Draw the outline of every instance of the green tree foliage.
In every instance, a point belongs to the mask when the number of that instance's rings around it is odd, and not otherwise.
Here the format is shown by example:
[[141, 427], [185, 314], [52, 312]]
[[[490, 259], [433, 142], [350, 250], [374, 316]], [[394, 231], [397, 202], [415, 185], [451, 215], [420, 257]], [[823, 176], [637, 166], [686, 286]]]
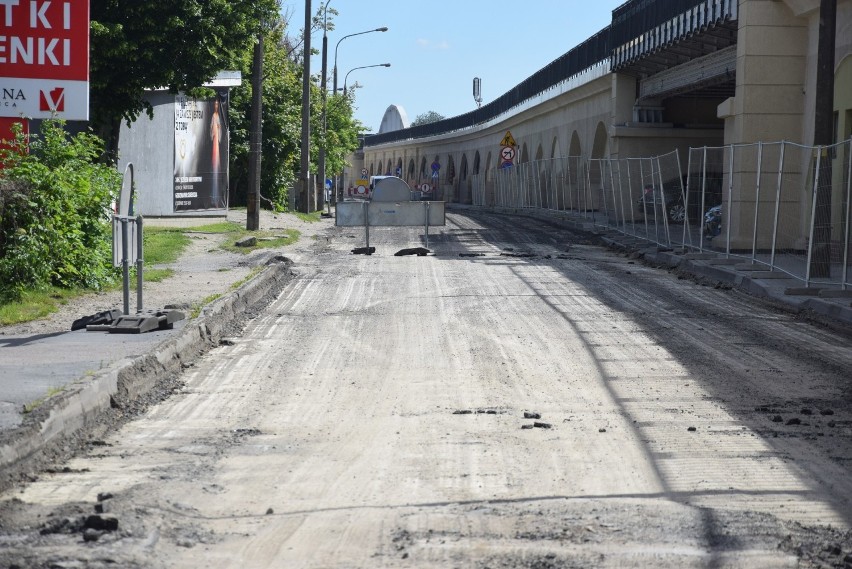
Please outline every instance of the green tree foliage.
[[[265, 204], [280, 209], [287, 209], [289, 202], [289, 193], [300, 169], [302, 90], [302, 67], [300, 58], [293, 56], [293, 42], [284, 35], [285, 29], [281, 26], [267, 34], [264, 44], [263, 118], [261, 155], [261, 192]], [[248, 49], [243, 58], [241, 70], [246, 78], [240, 87], [232, 90], [230, 117], [231, 146], [230, 185], [234, 198], [232, 204], [245, 204], [248, 182], [248, 169], [252, 89], [251, 84], [251, 53]], [[358, 133], [364, 128], [354, 117], [350, 98], [342, 96], [328, 96], [326, 104], [327, 117], [326, 168], [329, 175], [342, 172], [346, 156], [358, 147]], [[318, 150], [323, 143], [322, 114], [322, 99], [318, 79], [311, 83], [310, 103], [311, 107], [311, 172], [317, 172]]]
[[278, 0], [91, 0], [90, 9], [91, 17], [90, 100], [92, 121], [107, 143], [107, 149], [114, 152], [117, 147], [118, 128], [122, 119], [133, 121], [144, 109], [151, 113], [151, 108], [144, 98], [145, 89], [167, 87], [174, 91], [198, 88], [222, 70], [235, 68], [264, 22], [275, 20], [278, 12]]
[[444, 116], [434, 111], [428, 111], [417, 116], [410, 126], [417, 126], [437, 122], [446, 118]]
[[115, 169], [95, 162], [102, 152], [102, 143], [97, 137], [84, 133], [71, 137], [65, 131], [63, 121], [53, 120], [43, 122], [41, 136], [32, 136], [27, 152], [27, 142], [21, 134], [11, 149], [0, 151], [0, 238], [0, 302], [17, 300], [25, 289], [38, 289], [49, 285], [98, 289], [113, 279], [109, 209], [120, 188], [121, 178]]
[[[282, 42], [282, 29], [270, 31], [264, 42], [263, 109], [261, 158], [261, 193], [267, 199], [281, 207], [286, 206], [288, 188], [292, 185], [299, 167], [299, 152], [301, 132], [301, 100], [302, 96], [301, 69], [288, 60], [288, 49]], [[241, 66], [244, 77], [242, 85], [232, 91], [230, 113], [231, 152], [230, 173], [230, 184], [235, 204], [245, 204], [249, 178], [248, 174], [252, 89], [251, 74], [252, 50], [246, 50]]]

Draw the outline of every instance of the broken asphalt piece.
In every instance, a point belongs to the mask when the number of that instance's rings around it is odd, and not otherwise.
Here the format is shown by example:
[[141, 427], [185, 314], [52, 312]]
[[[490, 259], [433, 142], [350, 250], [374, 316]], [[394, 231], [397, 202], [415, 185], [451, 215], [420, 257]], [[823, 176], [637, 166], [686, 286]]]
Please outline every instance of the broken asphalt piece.
[[786, 423], [786, 425], [799, 425], [801, 424], [801, 420], [798, 418], [790, 418]]
[[783, 422], [783, 418], [779, 415], [775, 415], [774, 417], [773, 415], [772, 421], [778, 423]]
[[606, 428], [599, 428], [599, 433], [604, 433], [606, 432]]
[[423, 247], [415, 247], [413, 248], [408, 248], [402, 249], [396, 252], [393, 256], [408, 256], [410, 255], [425, 256], [429, 254], [430, 250]]
[[83, 528], [104, 531], [117, 531], [119, 523], [117, 518], [113, 516], [95, 515], [91, 515], [86, 518]]
[[834, 411], [831, 409], [824, 409], [820, 411], [820, 414], [824, 416], [834, 415]]
[[549, 429], [553, 427], [550, 423], [540, 422], [537, 421], [532, 424], [536, 428]]
[[813, 411], [811, 409], [807, 408], [802, 408], [800, 412], [803, 415], [812, 415], [813, 413]]
[[459, 253], [459, 257], [476, 257], [485, 256], [485, 254], [483, 253]]
[[257, 243], [257, 238], [254, 236], [247, 236], [242, 238], [235, 242], [235, 247], [254, 247]]
[[371, 255], [375, 252], [375, 247], [359, 247], [351, 250], [352, 254], [356, 254]]
[[472, 410], [467, 409], [464, 409], [460, 410], [456, 410], [451, 413], [455, 415], [472, 414]]
[[527, 419], [539, 419], [541, 418], [541, 414], [536, 412], [524, 412], [524, 418]]
[[100, 502], [113, 498], [113, 494], [109, 492], [102, 492], [97, 494], [97, 501]]
[[521, 429], [525, 430], [528, 429], [532, 429], [534, 428], [533, 425], [527, 424], [525, 424], [521, 426]]
[[538, 257], [537, 253], [525, 252], [501, 252], [501, 256], [513, 257], [518, 258], [529, 258]]
[[690, 432], [694, 432], [697, 431], [697, 428], [693, 426], [689, 426], [687, 430]]

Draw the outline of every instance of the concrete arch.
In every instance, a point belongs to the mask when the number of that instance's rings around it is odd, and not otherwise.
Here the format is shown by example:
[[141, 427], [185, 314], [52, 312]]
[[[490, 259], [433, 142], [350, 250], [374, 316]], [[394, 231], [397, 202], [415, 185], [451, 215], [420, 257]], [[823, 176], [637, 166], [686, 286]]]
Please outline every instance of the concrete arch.
[[524, 163], [529, 162], [529, 154], [526, 142], [522, 144], [521, 154], [519, 163]]
[[445, 192], [445, 200], [449, 202], [458, 202], [458, 194], [455, 190], [456, 172], [453, 156], [451, 154], [447, 156], [447, 164], [445, 178], [446, 191]]
[[418, 173], [419, 177], [421, 180], [427, 177], [427, 161], [425, 156], [423, 156], [421, 160], [420, 168]]
[[415, 162], [413, 158], [409, 160], [408, 169], [407, 167], [406, 177], [410, 180], [414, 180], [415, 176]]
[[392, 159], [389, 158], [387, 162], [387, 166], [384, 173], [386, 175], [391, 175], [392, 173]]
[[474, 202], [471, 198], [471, 189], [470, 178], [468, 175], [467, 154], [462, 154], [461, 160], [459, 160], [459, 181], [458, 185], [459, 189], [459, 203], [469, 204]]
[[582, 147], [580, 142], [580, 138], [578, 133], [575, 129], [572, 134], [569, 149], [568, 156], [582, 156]]
[[552, 141], [551, 148], [550, 158], [557, 158], [559, 155], [559, 147], [558, 136], [554, 136]]
[[[403, 160], [400, 156], [397, 161], [396, 168], [392, 171], [392, 175], [398, 175], [399, 177], [403, 177], [404, 173], [403, 172]], [[396, 174], [398, 170], [399, 174]]]
[[608, 136], [606, 127], [603, 122], [599, 122], [596, 128], [592, 149], [591, 158], [598, 159], [607, 157], [608, 153]]
[[472, 174], [475, 175], [479, 175], [480, 173], [480, 152], [477, 150], [474, 157], [473, 168]]

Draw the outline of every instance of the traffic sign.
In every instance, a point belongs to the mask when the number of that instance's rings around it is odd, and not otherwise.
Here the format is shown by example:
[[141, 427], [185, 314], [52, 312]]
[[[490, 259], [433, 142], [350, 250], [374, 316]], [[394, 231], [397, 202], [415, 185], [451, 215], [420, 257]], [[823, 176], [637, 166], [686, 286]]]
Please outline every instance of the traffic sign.
[[509, 161], [505, 161], [501, 163], [500, 167], [501, 169], [505, 169], [513, 167], [513, 162]]
[[398, 177], [401, 176], [401, 167], [398, 166], [395, 171], [395, 175]]
[[432, 172], [432, 179], [438, 179], [439, 177], [439, 172], [436, 170]]
[[510, 131], [507, 131], [500, 143], [501, 146], [506, 147], [511, 147], [518, 146]]
[[440, 170], [440, 166], [439, 162], [436, 161], [431, 164], [431, 168], [433, 172], [438, 172], [436, 171]]
[[368, 173], [368, 172], [367, 168], [363, 168], [362, 167], [361, 172], [362, 177], [367, 177]]
[[500, 155], [502, 160], [512, 162], [516, 154], [516, 152], [514, 148], [510, 146], [505, 146], [501, 149], [501, 153]]
[[429, 193], [432, 191], [432, 187], [429, 183], [425, 183], [420, 186], [420, 190], [425, 193]]

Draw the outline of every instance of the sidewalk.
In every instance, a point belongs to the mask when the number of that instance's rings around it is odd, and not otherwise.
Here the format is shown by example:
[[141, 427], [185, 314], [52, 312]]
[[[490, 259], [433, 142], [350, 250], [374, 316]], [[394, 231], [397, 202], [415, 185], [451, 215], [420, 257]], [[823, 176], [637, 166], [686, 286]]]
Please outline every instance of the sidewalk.
[[[299, 260], [314, 243], [313, 237], [333, 225], [333, 219], [308, 224], [293, 216], [262, 212], [261, 230], [298, 229], [302, 235], [297, 243], [279, 250], [261, 249], [247, 255], [220, 251], [216, 235], [192, 233], [192, 243], [179, 261], [170, 265], [176, 275], [158, 283], [146, 283], [143, 287], [144, 310], [158, 310], [174, 305], [187, 316], [171, 329], [135, 334], [117, 334], [100, 331], [70, 330], [72, 320], [106, 310], [122, 308], [122, 291], [88, 295], [73, 301], [48, 318], [20, 325], [0, 328], [0, 489], [20, 478], [40, 460], [49, 465], [51, 455], [69, 453], [66, 434], [98, 426], [103, 414], [113, 408], [120, 413], [137, 405], [137, 401], [156, 401], [158, 383], [177, 377], [182, 368], [238, 329], [242, 321], [272, 300], [293, 276], [292, 259]], [[229, 211], [227, 219], [244, 225], [245, 211]], [[182, 225], [192, 227], [223, 220], [184, 220]], [[251, 276], [255, 266], [264, 270], [234, 291], [233, 286]], [[205, 305], [198, 317], [191, 318], [192, 305]], [[174, 224], [166, 220], [145, 220], [150, 225]], [[130, 312], [136, 312], [136, 295], [132, 292]]]

